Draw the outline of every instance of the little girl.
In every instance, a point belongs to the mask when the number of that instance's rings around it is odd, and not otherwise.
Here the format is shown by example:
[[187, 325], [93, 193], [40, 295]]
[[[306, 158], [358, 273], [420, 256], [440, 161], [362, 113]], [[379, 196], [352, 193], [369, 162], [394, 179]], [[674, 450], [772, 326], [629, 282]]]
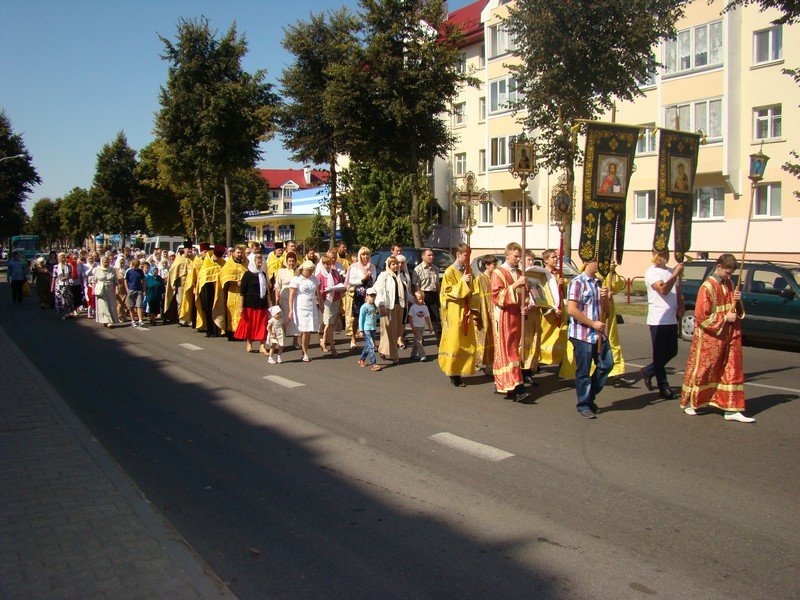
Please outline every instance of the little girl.
[[[267, 343], [269, 346], [269, 353], [267, 362], [270, 364], [282, 364], [282, 354], [284, 343], [284, 334], [281, 307], [278, 304], [269, 308], [270, 318], [267, 325]], [[277, 349], [277, 359], [273, 357], [273, 352]]]

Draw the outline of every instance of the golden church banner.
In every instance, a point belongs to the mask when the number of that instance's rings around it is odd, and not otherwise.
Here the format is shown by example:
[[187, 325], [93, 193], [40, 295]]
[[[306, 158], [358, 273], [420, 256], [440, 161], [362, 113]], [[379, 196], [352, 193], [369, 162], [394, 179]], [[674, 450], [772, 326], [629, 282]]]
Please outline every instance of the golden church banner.
[[634, 168], [634, 160], [640, 127], [599, 122], [588, 122], [587, 127], [584, 163], [583, 204], [579, 255], [584, 262], [596, 257], [599, 263], [599, 270], [604, 276], [608, 273], [613, 255], [618, 263], [622, 261], [624, 242], [626, 201], [631, 174]]
[[653, 248], [658, 251], [669, 250], [670, 236], [674, 220], [675, 257], [678, 262], [683, 262], [685, 254], [690, 248], [691, 238], [692, 211], [694, 180], [696, 174], [700, 134], [664, 129], [659, 129], [659, 159], [658, 188], [656, 208], [656, 226], [654, 234]]

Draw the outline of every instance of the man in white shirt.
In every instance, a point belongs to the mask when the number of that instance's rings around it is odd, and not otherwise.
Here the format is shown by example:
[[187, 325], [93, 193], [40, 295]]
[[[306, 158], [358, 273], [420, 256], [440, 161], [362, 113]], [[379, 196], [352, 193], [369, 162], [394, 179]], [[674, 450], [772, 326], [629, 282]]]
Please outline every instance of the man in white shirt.
[[645, 275], [645, 281], [648, 300], [648, 308], [647, 323], [650, 329], [653, 353], [653, 361], [642, 369], [645, 385], [651, 391], [655, 389], [651, 378], [655, 377], [661, 397], [668, 399], [676, 398], [666, 378], [666, 364], [677, 355], [678, 339], [678, 319], [683, 315], [683, 296], [679, 295], [676, 286], [684, 266], [681, 262], [673, 269], [668, 268], [669, 252], [666, 250], [659, 252], [654, 251], [652, 262]]

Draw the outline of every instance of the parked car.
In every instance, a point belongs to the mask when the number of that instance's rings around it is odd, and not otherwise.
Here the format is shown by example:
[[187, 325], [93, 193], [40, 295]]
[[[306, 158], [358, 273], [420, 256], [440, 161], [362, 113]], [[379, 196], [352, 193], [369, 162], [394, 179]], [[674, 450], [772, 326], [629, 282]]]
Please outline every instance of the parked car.
[[[455, 258], [448, 250], [437, 248], [431, 248], [434, 255], [434, 265], [439, 268], [440, 276], [440, 281], [446, 268], [454, 262]], [[380, 248], [372, 251], [371, 262], [375, 265], [377, 274], [380, 274], [385, 268], [386, 259], [391, 255], [391, 248]], [[402, 252], [406, 259], [409, 271], [410, 273], [422, 260], [421, 256], [422, 250], [417, 248], [403, 247]]]
[[[488, 254], [482, 254], [473, 258], [471, 261], [471, 268], [474, 273], [482, 273], [484, 269], [482, 264], [482, 260], [485, 256], [492, 255], [496, 257], [499, 265], [505, 261], [505, 255], [502, 253], [490, 253]], [[579, 271], [570, 258], [564, 256], [563, 274], [566, 280], [570, 280], [579, 274]], [[544, 265], [542, 259], [538, 257], [534, 259], [534, 266], [543, 267]]]
[[[800, 262], [748, 261], [743, 267], [741, 292], [746, 315], [742, 322], [743, 337], [749, 342], [774, 342], [800, 346]], [[695, 327], [695, 309], [697, 294], [700, 286], [715, 268], [716, 261], [698, 260], [686, 263], [682, 280], [682, 287], [686, 310], [680, 324], [680, 336], [686, 340], [691, 340]], [[738, 271], [732, 275], [732, 283], [736, 285], [740, 275]]]

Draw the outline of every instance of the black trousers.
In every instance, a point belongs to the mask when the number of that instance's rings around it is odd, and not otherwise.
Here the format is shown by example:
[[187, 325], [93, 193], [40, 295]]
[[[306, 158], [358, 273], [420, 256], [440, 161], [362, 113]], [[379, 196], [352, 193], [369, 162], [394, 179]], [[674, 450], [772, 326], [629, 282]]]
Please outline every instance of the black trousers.
[[440, 303], [439, 292], [435, 291], [424, 291], [424, 300], [429, 310], [433, 327], [437, 330], [441, 330]]
[[83, 285], [71, 285], [73, 299], [73, 303], [75, 310], [79, 307], [84, 305], [83, 292]]
[[677, 355], [678, 347], [678, 324], [670, 325], [651, 325], [650, 329], [653, 357], [653, 361], [642, 370], [647, 376], [655, 376], [659, 389], [661, 389], [668, 386], [667, 378], [665, 368], [668, 362]]
[[21, 304], [23, 300], [23, 289], [25, 280], [11, 281], [12, 298], [12, 302], [15, 302]]
[[219, 334], [219, 329], [215, 324], [212, 317], [212, 310], [215, 298], [215, 283], [210, 282], [203, 285], [200, 292], [200, 297], [201, 307], [204, 314], [204, 319], [206, 323], [206, 337], [217, 337]]

